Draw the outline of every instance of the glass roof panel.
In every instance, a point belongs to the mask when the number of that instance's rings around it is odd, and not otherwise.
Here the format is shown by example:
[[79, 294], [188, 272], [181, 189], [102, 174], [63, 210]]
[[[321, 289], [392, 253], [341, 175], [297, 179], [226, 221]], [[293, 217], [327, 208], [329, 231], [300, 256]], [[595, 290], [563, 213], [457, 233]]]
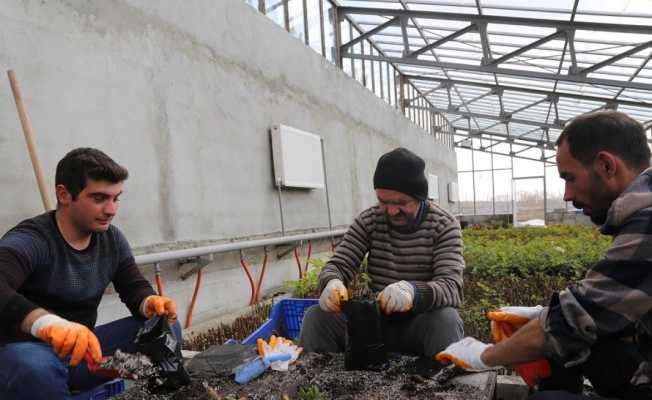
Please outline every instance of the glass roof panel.
[[[389, 27], [370, 38], [386, 56], [397, 58], [396, 67], [412, 81], [432, 106], [442, 109], [449, 107], [448, 90], [441, 86], [441, 81], [453, 80], [455, 84], [449, 89], [452, 105], [459, 109], [443, 114], [459, 129], [467, 129], [469, 119], [472, 128], [493, 131], [498, 135], [507, 135], [505, 125], [500, 122], [501, 104], [506, 113], [513, 113], [509, 128], [511, 135], [522, 134], [524, 139], [535, 140], [546, 139], [545, 132], [537, 127], [542, 124], [555, 125], [557, 118], [562, 122], [582, 113], [615, 106], [643, 122], [652, 120], [652, 47], [641, 48], [631, 54], [624, 53], [652, 40], [652, 30], [641, 30], [640, 26], [652, 26], [652, 8], [649, 0], [580, 1], [574, 20], [590, 22], [595, 27], [576, 30], [574, 42], [577, 71], [572, 69], [571, 55], [565, 37], [559, 37], [532, 48], [523, 48], [565, 27], [561, 21], [570, 21], [575, 0], [481, 0], [482, 14], [493, 18], [487, 27], [492, 60], [519, 50], [524, 51], [497, 64], [485, 59], [480, 33], [473, 31], [439, 45], [414, 58], [404, 58], [401, 26]], [[476, 0], [339, 0], [339, 5], [369, 8], [402, 9], [408, 13], [414, 10], [437, 12], [436, 18], [425, 18], [423, 13], [408, 19], [408, 41], [412, 52], [468, 26], [476, 19], [459, 15], [478, 15]], [[390, 19], [390, 15], [380, 16], [370, 13], [344, 15], [359, 24], [365, 32]], [[547, 138], [554, 142], [560, 130], [552, 128], [547, 131]], [[492, 88], [502, 94], [502, 100], [494, 93], [486, 95]], [[456, 13], [456, 18], [445, 18], [445, 13]], [[618, 24], [604, 28], [596, 24]], [[529, 18], [522, 23], [514, 22], [519, 18]], [[455, 69], [440, 66], [455, 64]], [[587, 73], [580, 73], [585, 68], [593, 68]], [[359, 52], [360, 45], [351, 50]], [[557, 105], [551, 102], [558, 98]]]
[[519, 136], [521, 135], [529, 132], [535, 128], [531, 125], [522, 124], [518, 123], [511, 122], [509, 125], [511, 134], [514, 136]]
[[412, 10], [417, 10], [439, 12], [446, 12], [455, 13], [470, 14], [477, 15], [477, 11], [474, 4], [473, 7], [468, 7], [452, 5], [440, 5], [417, 3], [411, 3], [409, 8]]
[[478, 129], [485, 130], [496, 125], [497, 121], [481, 118], [476, 118], [476, 122], [478, 126]]
[[376, 8], [397, 9], [401, 9], [403, 8], [399, 2], [395, 1], [378, 1], [356, 0], [340, 0], [339, 3], [340, 5], [348, 7], [367, 7]]
[[625, 89], [619, 94], [619, 99], [624, 100], [630, 100], [639, 101], [645, 103], [649, 103], [650, 107], [652, 107], [652, 93], [647, 91], [642, 90], [630, 89]]
[[553, 81], [533, 78], [527, 78], [511, 76], [497, 74], [497, 77], [499, 84], [507, 86], [522, 88], [528, 88], [548, 91], [553, 89], [554, 83]]
[[652, 25], [652, 17], [619, 16], [613, 15], [614, 16], [604, 15], [577, 15], [576, 21], [601, 23], [618, 24], [623, 24], [643, 26], [648, 26]]
[[519, 156], [524, 157], [535, 159], [537, 159], [541, 157], [541, 150], [537, 148], [531, 148], [526, 150], [519, 154]]
[[449, 70], [448, 75], [453, 79], [462, 81], [481, 82], [487, 83], [494, 84], [495, 82], [493, 74], [488, 73], [472, 72], [461, 70]]
[[507, 130], [506, 126], [502, 123], [497, 125], [496, 125], [487, 130], [488, 132], [497, 134], [503, 136], [507, 136]]
[[564, 13], [548, 12], [537, 11], [535, 10], [530, 11], [521, 9], [521, 10], [513, 9], [515, 10], [507, 9], [483, 9], [483, 14], [486, 15], [502, 16], [507, 17], [512, 17], [531, 18], [538, 19], [561, 20], [566, 21], [570, 19], [571, 12]]

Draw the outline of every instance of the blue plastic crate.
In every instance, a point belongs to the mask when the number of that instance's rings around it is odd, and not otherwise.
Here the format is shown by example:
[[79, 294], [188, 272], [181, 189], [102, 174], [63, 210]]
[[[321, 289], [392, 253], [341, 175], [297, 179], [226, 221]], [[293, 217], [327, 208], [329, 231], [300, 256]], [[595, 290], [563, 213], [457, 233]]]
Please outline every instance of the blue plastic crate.
[[107, 382], [92, 389], [88, 391], [83, 392], [73, 396], [73, 400], [102, 400], [107, 399], [120, 393], [125, 390], [125, 383], [123, 379], [114, 379], [114, 380]]
[[290, 339], [296, 339], [299, 334], [305, 309], [313, 305], [318, 304], [318, 299], [283, 299], [272, 307], [270, 318], [246, 338], [241, 342], [244, 344], [255, 344], [257, 339], [260, 338], [267, 340], [273, 334], [275, 334]]

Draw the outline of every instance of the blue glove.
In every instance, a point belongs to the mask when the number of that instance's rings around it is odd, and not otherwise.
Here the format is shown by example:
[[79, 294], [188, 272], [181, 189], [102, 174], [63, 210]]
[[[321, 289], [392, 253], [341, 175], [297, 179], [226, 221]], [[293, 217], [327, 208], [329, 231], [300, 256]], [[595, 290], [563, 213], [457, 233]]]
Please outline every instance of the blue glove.
[[291, 354], [275, 354], [262, 358], [259, 356], [252, 360], [244, 363], [234, 369], [236, 383], [241, 384], [245, 384], [258, 377], [275, 361], [286, 361], [291, 358]]

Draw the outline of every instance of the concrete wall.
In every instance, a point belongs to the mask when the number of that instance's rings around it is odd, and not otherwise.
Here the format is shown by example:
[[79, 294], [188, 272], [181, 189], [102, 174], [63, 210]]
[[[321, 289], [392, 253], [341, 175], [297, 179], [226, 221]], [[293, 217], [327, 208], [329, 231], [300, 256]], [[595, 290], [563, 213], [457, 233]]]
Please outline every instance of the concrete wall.
[[[0, 4], [0, 70], [14, 69], [19, 78], [49, 187], [53, 187], [54, 168], [61, 157], [73, 147], [88, 146], [101, 148], [130, 170], [119, 216], [114, 220], [139, 252], [191, 243], [277, 234], [281, 229], [278, 196], [274, 187], [269, 134], [270, 126], [281, 123], [318, 134], [324, 138], [327, 175], [334, 226], [346, 226], [357, 213], [374, 202], [371, 177], [378, 155], [399, 145], [410, 148], [426, 159], [429, 172], [439, 175], [441, 199], [447, 199], [446, 184], [456, 180], [455, 155], [341, 71], [245, 3], [235, 0], [149, 1], [145, 0], [87, 1], [4, 0]], [[22, 219], [43, 211], [9, 87], [0, 79], [0, 158], [2, 162], [0, 202], [0, 231], [5, 231]], [[329, 226], [324, 190], [283, 192], [285, 231], [298, 231]], [[230, 300], [241, 305], [248, 295], [237, 292]], [[215, 302], [225, 301], [217, 295]]]

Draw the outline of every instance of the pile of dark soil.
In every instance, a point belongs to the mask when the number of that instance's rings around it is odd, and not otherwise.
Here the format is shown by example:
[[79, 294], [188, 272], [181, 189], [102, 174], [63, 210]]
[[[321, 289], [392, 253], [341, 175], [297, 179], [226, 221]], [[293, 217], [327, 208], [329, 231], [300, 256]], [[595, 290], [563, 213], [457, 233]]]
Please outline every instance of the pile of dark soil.
[[280, 372], [268, 370], [260, 377], [245, 385], [237, 385], [231, 376], [224, 374], [206, 377], [193, 377], [191, 385], [182, 388], [172, 393], [164, 394], [151, 394], [144, 384], [138, 384], [114, 399], [119, 400], [139, 400], [152, 399], [156, 400], [229, 399], [257, 399], [280, 400], [291, 399], [312, 400], [329, 399], [348, 400], [389, 399], [393, 400], [412, 399], [445, 400], [481, 400], [483, 394], [478, 388], [453, 382], [438, 384], [431, 378], [439, 368], [434, 362], [417, 357], [392, 354], [386, 367], [380, 371], [346, 371], [344, 367], [344, 354], [319, 354], [303, 354], [289, 372]]

